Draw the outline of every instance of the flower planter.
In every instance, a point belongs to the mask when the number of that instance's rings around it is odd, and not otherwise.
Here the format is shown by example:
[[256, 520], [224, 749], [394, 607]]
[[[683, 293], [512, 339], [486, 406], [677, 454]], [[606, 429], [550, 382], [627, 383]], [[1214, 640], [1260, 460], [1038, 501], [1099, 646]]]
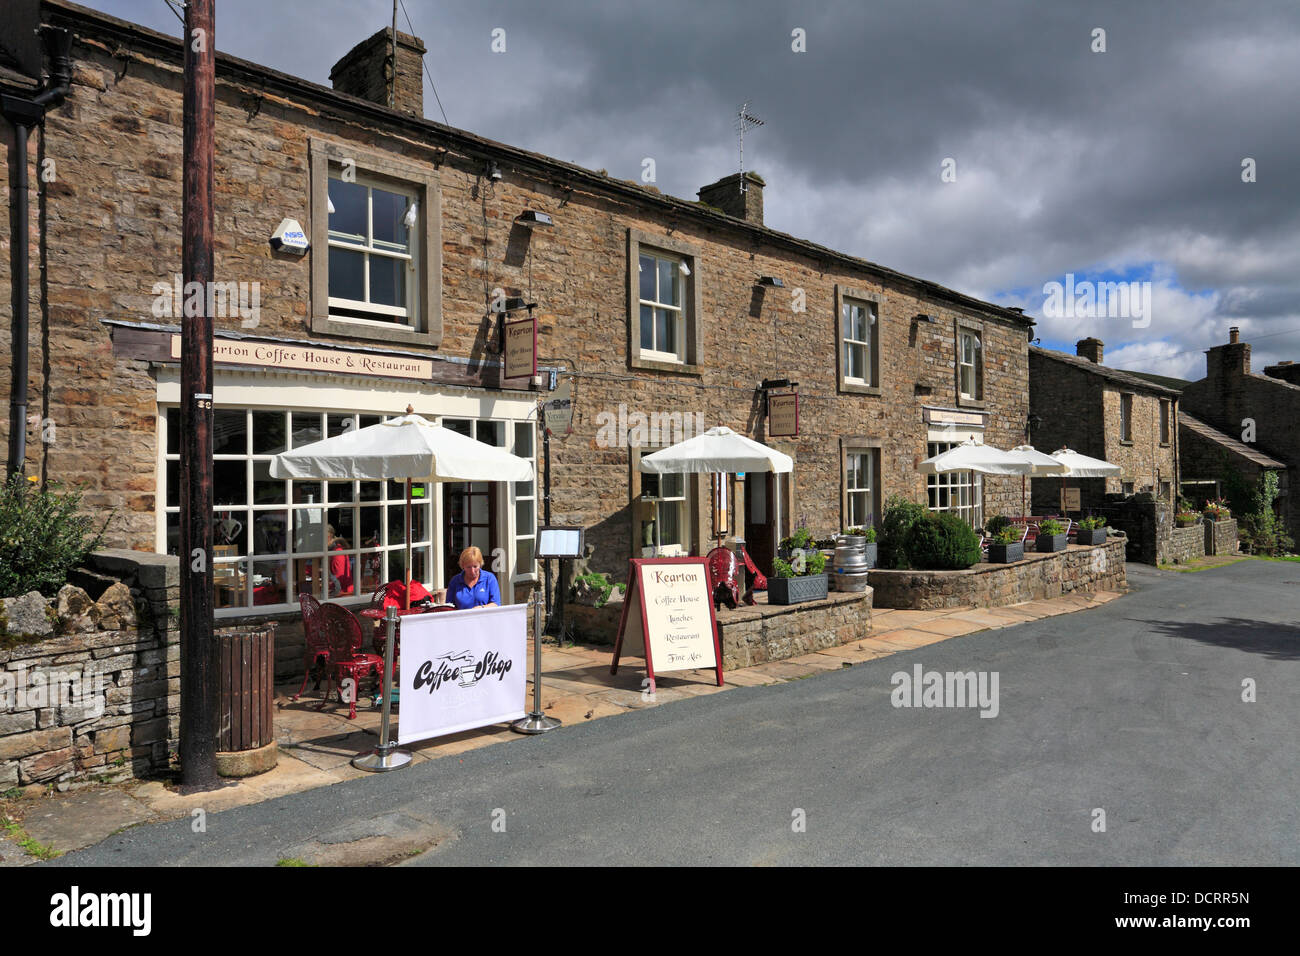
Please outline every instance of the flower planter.
[[988, 563], [1014, 563], [1024, 559], [1024, 546], [1023, 542], [1003, 543], [993, 543], [989, 545], [988, 554]]
[[828, 593], [828, 575], [824, 573], [816, 575], [808, 575], [789, 578], [772, 577], [768, 579], [768, 603], [775, 605], [788, 605], [810, 601], [827, 599]]
[[1068, 541], [1068, 536], [1065, 532], [1060, 534], [1052, 535], [1039, 534], [1036, 540], [1036, 546], [1035, 550], [1040, 553], [1049, 553], [1063, 551], [1067, 549]]
[[1107, 528], [1103, 527], [1101, 528], [1084, 530], [1080, 529], [1077, 533], [1076, 542], [1080, 545], [1097, 545], [1104, 544], [1107, 538]]

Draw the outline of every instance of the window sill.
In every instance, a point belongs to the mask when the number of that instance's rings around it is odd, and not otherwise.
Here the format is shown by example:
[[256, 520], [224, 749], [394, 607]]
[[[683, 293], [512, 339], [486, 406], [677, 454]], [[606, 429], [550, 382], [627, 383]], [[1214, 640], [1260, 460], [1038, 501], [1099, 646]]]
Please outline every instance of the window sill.
[[683, 362], [672, 362], [642, 357], [639, 353], [632, 356], [629, 363], [631, 368], [650, 371], [655, 371], [697, 376], [702, 375], [702, 372], [697, 365]]
[[1158, 447], [1164, 448], [1168, 448], [1172, 447], [1170, 442], [1160, 442]]
[[839, 384], [839, 392], [847, 394], [856, 394], [878, 396], [882, 395], [882, 390], [881, 386], [849, 381], [841, 381]]
[[986, 409], [986, 401], [981, 398], [975, 398], [964, 396], [959, 394], [957, 400], [957, 407], [962, 408]]
[[1119, 444], [1123, 446], [1134, 446], [1134, 441], [1130, 439], [1120, 439]]
[[311, 332], [318, 334], [410, 345], [423, 345], [435, 347], [439, 344], [431, 333], [416, 330], [408, 326], [395, 324], [389, 325], [372, 321], [335, 318], [328, 316], [313, 316], [311, 323]]

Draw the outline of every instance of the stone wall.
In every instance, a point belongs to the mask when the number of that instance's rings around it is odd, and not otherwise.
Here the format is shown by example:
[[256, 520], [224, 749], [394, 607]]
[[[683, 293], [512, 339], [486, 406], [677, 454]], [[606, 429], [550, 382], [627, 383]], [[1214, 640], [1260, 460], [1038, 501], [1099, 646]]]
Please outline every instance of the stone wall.
[[[932, 285], [716, 214], [703, 205], [666, 201], [655, 188], [543, 160], [515, 149], [348, 103], [299, 83], [290, 91], [221, 60], [217, 69], [216, 280], [260, 283], [261, 314], [255, 329], [244, 328], [240, 315], [215, 320], [219, 331], [335, 346], [375, 346], [376, 340], [360, 333], [322, 338], [312, 331], [311, 269], [322, 248], [300, 257], [274, 253], [266, 242], [282, 216], [294, 217], [312, 231], [310, 141], [321, 138], [366, 156], [407, 163], [436, 176], [441, 199], [441, 345], [406, 345], [407, 350], [456, 359], [472, 370], [500, 360], [488, 303], [495, 288], [539, 302], [541, 360], [573, 372], [577, 384], [574, 434], [553, 443], [552, 521], [583, 526], [596, 549], [591, 568], [625, 579], [637, 488], [632, 449], [600, 437], [601, 416], [628, 412], [689, 414], [763, 439], [766, 423], [756, 386], [763, 378], [788, 377], [800, 383], [802, 426], [798, 438], [776, 444], [796, 458], [793, 495], [783, 512], [824, 535], [843, 527], [841, 438], [878, 452], [877, 509], [890, 493], [924, 501], [926, 480], [915, 469], [927, 453], [922, 404], [988, 412], [987, 443], [1006, 448], [1019, 442], [1028, 407], [1026, 326], [1002, 310], [943, 292]], [[109, 539], [114, 545], [151, 551], [157, 546], [158, 371], [151, 361], [114, 339], [106, 320], [156, 321], [154, 284], [170, 281], [181, 260], [181, 82], [179, 46], [163, 37], [143, 41], [99, 21], [77, 24], [72, 87], [65, 105], [51, 112], [27, 159], [35, 165], [39, 148], [57, 160], [57, 177], [47, 184], [32, 176], [33, 263], [44, 240], [48, 270], [48, 339], [42, 333], [37, 268], [32, 269], [31, 390], [33, 412], [54, 424], [51, 441], [31, 430], [26, 471], [87, 486], [86, 506], [116, 512]], [[695, 248], [700, 360], [693, 368], [647, 368], [629, 357], [629, 231], [645, 234], [647, 246]], [[837, 289], [879, 299], [879, 394], [845, 392], [837, 379]], [[959, 320], [982, 327], [983, 401], [964, 404], [955, 391], [955, 327]], [[1020, 481], [1002, 476], [985, 480], [987, 515], [1019, 509]], [[707, 483], [693, 482], [693, 550], [707, 542]], [[531, 233], [513, 222], [524, 208], [552, 213], [556, 228]], [[8, 256], [0, 257], [0, 301], [9, 301]], [[376, 381], [358, 377], [348, 386], [335, 377], [330, 385], [367, 391]], [[785, 288], [757, 287], [758, 275], [780, 276]], [[500, 181], [485, 177], [485, 156], [501, 165]], [[39, 189], [46, 190], [47, 221], [38, 222]], [[9, 217], [0, 217], [0, 245], [8, 239]], [[9, 380], [0, 376], [0, 406], [8, 399]]]
[[724, 671], [794, 657], [870, 637], [873, 590], [869, 587], [858, 593], [831, 592], [826, 600], [783, 606], [768, 605], [749, 607], [741, 606], [734, 610], [723, 608], [717, 612], [720, 643], [722, 647]]
[[1154, 565], [1168, 561], [1171, 532], [1173, 528], [1173, 515], [1170, 503], [1145, 496], [1128, 496], [1110, 494], [1092, 511], [1107, 519], [1108, 526], [1124, 533], [1127, 539], [1127, 560]]
[[874, 607], [925, 610], [955, 608], [964, 606], [995, 607], [1057, 597], [1075, 591], [1120, 590], [1126, 587], [1124, 543], [1122, 538], [1108, 539], [1104, 544], [1093, 546], [1071, 545], [1066, 551], [1047, 554], [1027, 553], [1024, 561], [1004, 565], [982, 563], [970, 569], [953, 571], [871, 570], [869, 580], [875, 594]]
[[[1300, 430], [1294, 426], [1300, 418], [1300, 386], [1277, 378], [1251, 373], [1251, 345], [1241, 341], [1210, 348], [1207, 354], [1207, 377], [1187, 385], [1184, 391], [1184, 406], [1197, 418], [1233, 437], [1250, 438], [1255, 447], [1290, 466], [1281, 478], [1284, 487], [1294, 488], [1297, 477], [1296, 468], [1300, 461]], [[1279, 499], [1277, 506], [1290, 535], [1300, 541], [1300, 494], [1290, 489]], [[1249, 481], [1258, 481], [1258, 468], [1248, 468], [1241, 475]], [[1213, 478], [1222, 477], [1217, 473], [1202, 476]]]
[[[1042, 419], [1033, 432], [1034, 446], [1049, 452], [1065, 445], [1082, 454], [1108, 461], [1121, 467], [1121, 475], [1112, 478], [1067, 479], [1067, 487], [1080, 489], [1081, 510], [1087, 514], [1103, 504], [1107, 494], [1120, 493], [1125, 483], [1133, 485], [1132, 492], [1160, 494], [1162, 484], [1168, 482], [1169, 495], [1176, 487], [1177, 440], [1177, 400], [1173, 395], [1163, 396], [1119, 383], [1070, 362], [1053, 359], [1043, 349], [1030, 352], [1031, 412]], [[1061, 480], [1057, 477], [1031, 478], [1034, 514], [1059, 513]], [[1132, 394], [1131, 440], [1122, 440], [1120, 408], [1122, 394]], [[1160, 411], [1162, 401], [1169, 401], [1169, 442], [1160, 442]]]
[[[166, 770], [179, 733], [178, 562], [173, 557], [102, 551], [90, 556], [87, 569], [71, 576], [81, 583], [64, 586], [48, 616], [44, 633], [27, 626], [18, 634], [14, 614], [7, 614], [9, 629], [0, 634], [0, 786], [116, 780]], [[42, 605], [47, 603], [34, 593], [27, 598], [5, 599], [11, 611], [16, 600]]]
[[1172, 563], [1183, 563], [1205, 556], [1206, 530], [1199, 524], [1188, 527], [1175, 527], [1171, 529], [1169, 544], [1164, 561]]
[[1207, 556], [1215, 556], [1236, 554], [1238, 550], [1238, 527], [1235, 518], [1222, 521], [1203, 520], [1203, 524], [1205, 532], [1204, 551]]

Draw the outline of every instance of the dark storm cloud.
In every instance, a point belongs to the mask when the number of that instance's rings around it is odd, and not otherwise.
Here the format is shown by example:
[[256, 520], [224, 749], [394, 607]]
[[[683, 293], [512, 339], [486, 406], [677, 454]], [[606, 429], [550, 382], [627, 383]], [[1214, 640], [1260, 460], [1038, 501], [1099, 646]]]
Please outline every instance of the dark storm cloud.
[[[451, 124], [630, 179], [653, 157], [660, 189], [682, 197], [736, 168], [735, 108], [746, 99], [767, 124], [746, 137], [746, 166], [764, 173], [769, 225], [979, 295], [1040, 311], [1042, 283], [1076, 272], [1151, 270], [1156, 284], [1155, 315], [1145, 330], [1111, 320], [1045, 320], [1040, 333], [1059, 342], [1095, 333], [1157, 370], [1200, 375], [1198, 349], [1225, 339], [1228, 322], [1269, 337], [1256, 350], [1262, 360], [1300, 353], [1300, 337], [1274, 334], [1300, 324], [1300, 129], [1293, 104], [1300, 82], [1300, 12], [1292, 2], [900, 3], [715, 3], [434, 2], [405, 0]], [[392, 16], [388, 0], [217, 0], [219, 48], [326, 84], [331, 63]], [[161, 0], [91, 0], [96, 8], [176, 34], [179, 25]], [[940, 163], [949, 156], [957, 162], [957, 182], [940, 182]], [[1245, 156], [1258, 162], [1258, 183], [1240, 181]], [[791, 52], [791, 30], [806, 30], [807, 53]], [[505, 29], [506, 54], [490, 50], [495, 28]], [[1096, 27], [1106, 30], [1106, 53], [1090, 50]], [[441, 117], [426, 91], [426, 116]]]

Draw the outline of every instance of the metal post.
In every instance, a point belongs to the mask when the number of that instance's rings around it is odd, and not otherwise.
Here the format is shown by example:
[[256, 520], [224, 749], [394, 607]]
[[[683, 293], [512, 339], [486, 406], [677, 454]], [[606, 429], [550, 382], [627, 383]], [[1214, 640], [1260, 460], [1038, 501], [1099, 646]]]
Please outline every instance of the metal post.
[[[543, 490], [543, 525], [551, 525], [550, 472], [550, 434], [543, 417], [542, 424], [543, 438], [544, 485]], [[550, 627], [551, 619], [551, 599], [552, 579], [549, 561], [544, 561], [544, 597], [547, 626]]]
[[398, 618], [397, 608], [389, 606], [386, 615], [387, 640], [385, 650], [385, 668], [382, 688], [383, 697], [379, 747], [353, 759], [352, 765], [360, 769], [372, 772], [384, 772], [399, 769], [411, 763], [412, 756], [409, 751], [398, 749], [390, 739], [390, 724], [395, 637]]
[[562, 725], [562, 721], [558, 718], [547, 715], [541, 709], [541, 643], [542, 631], [541, 620], [542, 600], [534, 593], [532, 600], [534, 608], [534, 671], [533, 676], [534, 690], [533, 695], [534, 699], [533, 710], [528, 716], [517, 720], [511, 724], [511, 729], [522, 734], [534, 735], [545, 733]]
[[213, 319], [210, 309], [213, 274], [213, 195], [215, 76], [214, 0], [189, 0], [185, 14], [183, 140], [183, 279], [186, 289], [201, 288], [204, 305], [198, 316], [181, 318], [181, 373], [180, 520], [181, 694], [179, 748], [183, 784], [188, 787], [210, 786], [217, 781], [216, 760], [218, 678], [213, 645], [213, 486], [212, 433], [213, 411]]
[[13, 125], [14, 133], [14, 150], [13, 205], [20, 211], [13, 220], [12, 293], [12, 378], [10, 408], [10, 424], [7, 475], [22, 474], [25, 468], [28, 390], [28, 333], [29, 229], [27, 199], [29, 187], [28, 168], [28, 126], [16, 120]]

